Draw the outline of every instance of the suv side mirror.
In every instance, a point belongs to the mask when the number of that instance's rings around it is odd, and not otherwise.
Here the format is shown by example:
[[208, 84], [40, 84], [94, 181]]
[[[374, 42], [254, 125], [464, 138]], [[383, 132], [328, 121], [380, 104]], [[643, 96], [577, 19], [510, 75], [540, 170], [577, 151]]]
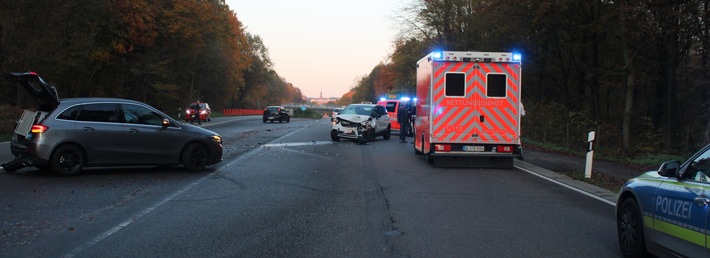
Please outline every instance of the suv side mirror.
[[161, 124], [163, 129], [167, 128], [171, 123], [170, 120], [169, 120], [165, 118], [163, 119]]
[[680, 167], [680, 162], [678, 161], [667, 161], [669, 162], [665, 162], [659, 167], [658, 172], [659, 175], [667, 177], [677, 177], [678, 172]]

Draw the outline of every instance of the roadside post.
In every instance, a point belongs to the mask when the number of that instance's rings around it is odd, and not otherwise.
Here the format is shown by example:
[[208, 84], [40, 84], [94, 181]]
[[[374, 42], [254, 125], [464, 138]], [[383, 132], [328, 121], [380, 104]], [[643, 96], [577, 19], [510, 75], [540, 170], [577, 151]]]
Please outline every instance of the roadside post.
[[595, 131], [592, 131], [588, 133], [588, 145], [586, 158], [585, 171], [585, 178], [591, 178], [592, 172], [593, 152], [593, 146], [595, 138]]

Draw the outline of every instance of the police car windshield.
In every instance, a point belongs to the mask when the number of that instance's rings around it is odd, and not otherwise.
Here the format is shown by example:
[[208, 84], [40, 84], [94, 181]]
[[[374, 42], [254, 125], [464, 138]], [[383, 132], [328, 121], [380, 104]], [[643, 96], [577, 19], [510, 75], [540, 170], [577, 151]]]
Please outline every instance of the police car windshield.
[[372, 112], [373, 107], [374, 109], [374, 105], [351, 105], [347, 107], [339, 114], [346, 114], [363, 115], [367, 115], [369, 116]]

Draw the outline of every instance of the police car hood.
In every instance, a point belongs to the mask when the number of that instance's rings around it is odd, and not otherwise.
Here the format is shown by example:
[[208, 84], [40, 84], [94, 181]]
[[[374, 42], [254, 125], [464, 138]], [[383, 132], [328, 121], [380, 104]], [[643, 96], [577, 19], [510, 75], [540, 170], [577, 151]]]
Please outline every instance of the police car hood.
[[659, 175], [658, 171], [649, 171], [642, 173], [642, 174], [630, 179], [629, 182], [641, 181], [650, 182], [654, 181], [660, 184], [660, 183], [669, 178]]
[[369, 120], [370, 118], [371, 117], [366, 115], [346, 114], [341, 114], [343, 115], [338, 115], [337, 118], [348, 121], [358, 123]]

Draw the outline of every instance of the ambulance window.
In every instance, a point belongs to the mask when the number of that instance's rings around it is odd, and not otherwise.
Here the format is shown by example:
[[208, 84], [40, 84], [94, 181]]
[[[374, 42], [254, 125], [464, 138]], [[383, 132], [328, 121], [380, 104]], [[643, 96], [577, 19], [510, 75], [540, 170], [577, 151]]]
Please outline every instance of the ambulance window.
[[506, 97], [506, 84], [507, 76], [503, 74], [487, 74], [487, 97]]
[[395, 109], [396, 103], [397, 102], [386, 102], [386, 110], [389, 112], [395, 112], [396, 108]]
[[446, 73], [445, 90], [445, 96], [465, 96], [465, 74], [461, 73]]

